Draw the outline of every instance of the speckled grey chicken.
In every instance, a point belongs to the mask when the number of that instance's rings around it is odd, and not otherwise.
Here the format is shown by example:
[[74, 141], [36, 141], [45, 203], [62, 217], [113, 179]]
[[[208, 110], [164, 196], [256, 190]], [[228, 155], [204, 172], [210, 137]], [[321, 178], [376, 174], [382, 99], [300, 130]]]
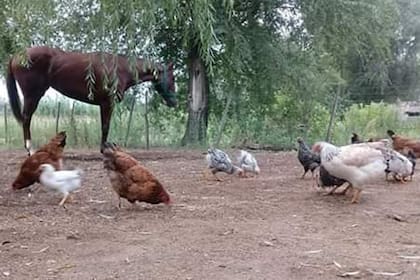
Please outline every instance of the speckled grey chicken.
[[297, 138], [297, 140], [299, 144], [298, 153], [298, 159], [299, 161], [302, 165], [304, 169], [304, 172], [301, 178], [303, 179], [308, 171], [310, 170], [312, 174], [312, 178], [314, 175], [314, 170], [319, 166], [321, 162], [320, 157], [319, 155], [311, 151], [311, 150], [305, 143], [301, 137]]
[[253, 173], [257, 175], [260, 173], [260, 169], [256, 160], [254, 156], [250, 153], [244, 150], [240, 150], [240, 154], [238, 158], [239, 166], [243, 169], [244, 173], [244, 176], [247, 177], [246, 173], [249, 172]]
[[239, 176], [243, 176], [243, 171], [241, 168], [234, 165], [229, 157], [224, 151], [214, 148], [209, 148], [206, 156], [206, 160], [208, 164], [208, 167], [215, 178], [219, 181], [224, 181], [218, 177], [217, 174], [219, 172], [224, 172], [228, 174], [238, 174]]

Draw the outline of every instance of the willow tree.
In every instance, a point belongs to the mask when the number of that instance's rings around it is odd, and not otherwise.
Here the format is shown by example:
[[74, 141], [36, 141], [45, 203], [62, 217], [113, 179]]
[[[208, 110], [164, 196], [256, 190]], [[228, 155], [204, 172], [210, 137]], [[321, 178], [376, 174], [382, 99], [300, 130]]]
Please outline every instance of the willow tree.
[[[395, 0], [356, 0], [352, 1], [346, 0], [329, 1], [325, 0], [314, 1], [306, 0], [298, 0], [303, 17], [304, 25], [310, 36], [312, 46], [326, 55], [331, 56], [337, 69], [343, 81], [337, 85], [331, 112], [331, 117], [326, 139], [330, 140], [332, 126], [340, 97], [345, 93], [350, 92], [351, 86], [355, 84], [359, 84], [363, 81], [371, 84], [375, 82], [384, 83], [387, 79], [387, 66], [391, 61], [391, 42], [396, 30], [396, 25], [398, 12]], [[359, 62], [360, 67], [354, 68], [354, 60]]]
[[[17, 46], [14, 50], [21, 49], [33, 44], [45, 44], [70, 49], [87, 51], [98, 50], [124, 54], [134, 57], [139, 55], [148, 56], [154, 59], [159, 59], [159, 52], [168, 47], [167, 42], [172, 41], [171, 37], [176, 37], [176, 54], [186, 54], [184, 62], [189, 77], [188, 86], [188, 110], [189, 116], [183, 143], [203, 143], [206, 139], [208, 112], [209, 73], [212, 69], [213, 59], [213, 49], [218, 43], [214, 31], [215, 13], [229, 11], [234, 1], [222, 1], [200, 0], [195, 1], [177, 0], [163, 0], [159, 1], [145, 0], [112, 1], [108, 0], [43, 0], [37, 1], [22, 0], [7, 3], [0, 19], [7, 32], [1, 32], [1, 35], [11, 39], [10, 45]], [[162, 45], [155, 41], [158, 30], [172, 30], [166, 34], [166, 42]], [[222, 10], [215, 10], [213, 6], [215, 2], [222, 3]], [[7, 45], [2, 48], [4, 54], [12, 51]]]

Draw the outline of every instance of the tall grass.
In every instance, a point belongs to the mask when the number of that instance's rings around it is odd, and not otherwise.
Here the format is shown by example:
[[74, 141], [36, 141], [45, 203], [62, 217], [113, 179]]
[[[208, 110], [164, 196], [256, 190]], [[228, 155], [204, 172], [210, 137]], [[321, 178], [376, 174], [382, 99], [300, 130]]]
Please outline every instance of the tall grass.
[[[77, 148], [84, 147], [90, 148], [99, 146], [101, 135], [101, 127], [99, 107], [76, 102], [76, 109], [71, 119], [71, 110], [72, 102], [62, 102], [58, 127], [58, 131], [66, 130], [68, 136], [67, 141], [68, 146]], [[33, 116], [31, 124], [32, 140], [34, 147], [38, 147], [48, 141], [56, 132], [57, 103], [53, 102], [46, 102], [37, 110]], [[159, 119], [159, 125], [155, 125], [156, 121], [155, 116], [158, 112], [149, 116], [150, 122], [150, 144], [153, 146], [169, 146], [177, 144], [182, 136], [183, 127], [181, 122], [174, 123], [169, 116], [171, 113], [168, 108], [167, 118]], [[9, 107], [7, 115], [7, 130], [8, 134], [6, 140], [6, 132], [3, 109], [1, 112], [0, 133], [0, 145], [9, 148], [23, 147], [23, 131], [21, 125], [14, 119]], [[138, 104], [133, 113], [132, 122], [127, 141], [127, 147], [144, 147], [146, 144], [146, 138], [144, 114], [144, 107]], [[125, 143], [125, 139], [128, 127], [129, 111], [121, 105], [117, 105], [112, 118], [108, 140], [122, 144]]]
[[387, 138], [386, 130], [391, 129], [397, 133], [408, 137], [419, 138], [420, 118], [408, 117], [401, 112], [397, 106], [383, 103], [373, 103], [368, 105], [360, 105], [356, 104], [351, 106], [344, 114], [342, 119], [337, 122], [333, 137], [334, 142], [341, 144], [349, 143], [350, 139], [351, 133], [355, 132], [363, 139], [367, 139], [371, 137]]
[[[286, 149], [296, 148], [296, 137], [304, 136], [309, 143], [325, 139], [329, 116], [328, 110], [317, 104], [311, 115], [308, 127], [300, 125], [304, 111], [296, 109], [279, 111], [278, 114], [263, 116], [259, 118], [252, 117], [242, 120], [230, 119], [227, 124], [222, 136], [221, 147], [246, 141], [252, 143], [267, 144]], [[396, 106], [383, 103], [373, 103], [369, 105], [352, 105], [335, 122], [333, 130], [333, 143], [341, 145], [350, 143], [351, 133], [357, 132], [363, 140], [373, 137], [387, 138], [386, 132], [389, 128], [400, 134], [419, 138], [420, 118], [409, 118], [402, 114]], [[78, 148], [98, 148], [101, 137], [101, 129], [99, 107], [76, 102], [73, 119], [71, 115], [72, 101], [62, 101], [58, 131], [66, 130], [68, 135], [68, 146]], [[150, 146], [178, 146], [185, 130], [186, 117], [183, 112], [172, 110], [162, 106], [158, 106], [149, 114], [150, 128]], [[46, 142], [55, 134], [57, 102], [49, 101], [41, 104], [33, 117], [31, 129], [34, 148], [38, 147]], [[145, 147], [146, 143], [145, 107], [137, 102], [133, 114], [132, 122], [127, 141], [127, 146], [132, 148]], [[6, 142], [4, 116], [1, 109], [0, 134], [0, 146], [8, 148], [23, 147], [23, 135], [21, 125], [17, 123], [11, 113], [9, 108], [7, 116], [8, 138]], [[117, 105], [114, 111], [108, 140], [124, 144], [128, 128], [129, 110], [125, 105]], [[214, 140], [219, 124], [217, 119], [212, 117], [209, 121], [209, 144]]]

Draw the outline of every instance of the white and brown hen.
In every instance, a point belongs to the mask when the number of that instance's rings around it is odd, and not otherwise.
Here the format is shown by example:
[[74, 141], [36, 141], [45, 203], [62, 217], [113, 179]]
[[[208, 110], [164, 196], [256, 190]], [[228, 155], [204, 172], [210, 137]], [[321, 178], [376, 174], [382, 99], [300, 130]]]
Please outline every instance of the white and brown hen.
[[318, 142], [313, 147], [313, 152], [320, 152], [321, 163], [331, 175], [348, 181], [354, 189], [353, 196], [351, 202], [355, 204], [359, 202], [363, 186], [371, 182], [376, 179], [384, 178], [385, 170], [396, 160], [389, 156], [390, 149], [387, 146], [387, 142], [378, 142], [355, 144], [339, 147], [338, 147], [326, 142]]

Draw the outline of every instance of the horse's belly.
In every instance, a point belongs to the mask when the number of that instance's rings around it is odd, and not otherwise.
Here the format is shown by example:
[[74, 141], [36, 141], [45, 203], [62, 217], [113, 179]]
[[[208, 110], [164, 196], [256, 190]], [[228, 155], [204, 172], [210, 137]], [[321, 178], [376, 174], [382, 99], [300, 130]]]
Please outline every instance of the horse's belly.
[[86, 93], [83, 92], [78, 89], [73, 89], [68, 87], [64, 88], [60, 88], [60, 87], [55, 85], [51, 85], [52, 88], [64, 95], [73, 99], [74, 99], [87, 103], [97, 105], [98, 103], [96, 98], [90, 99], [87, 97]]

